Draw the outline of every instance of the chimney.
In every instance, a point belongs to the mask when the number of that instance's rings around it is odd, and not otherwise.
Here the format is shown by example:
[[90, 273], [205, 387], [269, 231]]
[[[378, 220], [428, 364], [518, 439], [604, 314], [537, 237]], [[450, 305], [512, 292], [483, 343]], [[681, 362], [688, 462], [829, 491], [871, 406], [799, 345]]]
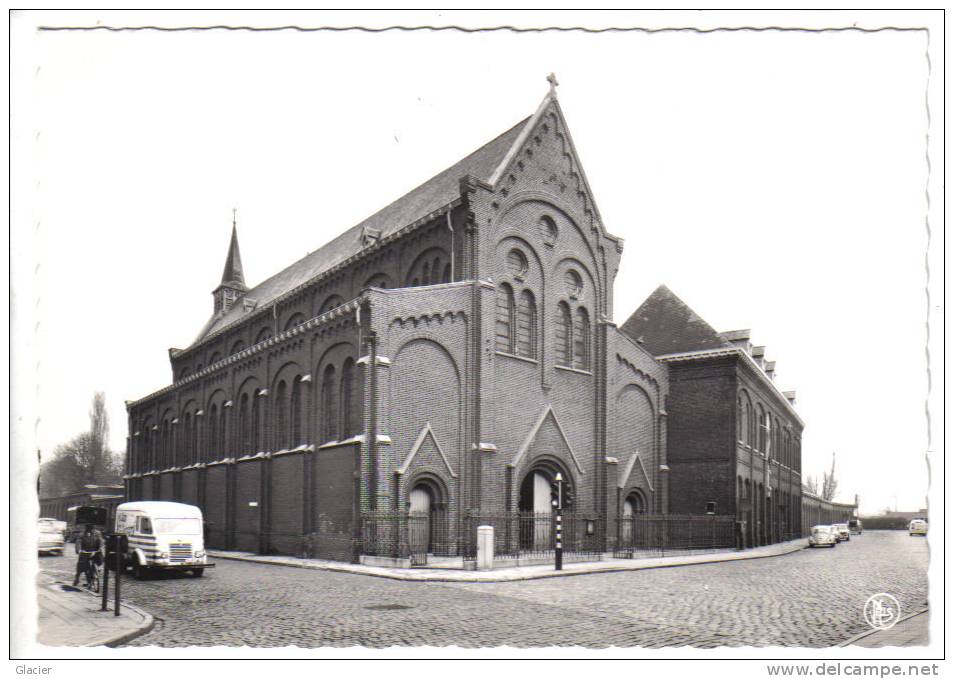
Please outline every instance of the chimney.
[[794, 406], [796, 402], [796, 391], [792, 390], [793, 391], [784, 391], [783, 396], [788, 400], [790, 404]]
[[765, 353], [765, 346], [757, 346], [752, 348], [751, 355], [753, 359], [759, 367], [764, 369], [765, 365], [765, 361], [764, 357]]
[[764, 366], [764, 370], [768, 377], [774, 380], [775, 361], [766, 361]]
[[742, 349], [747, 353], [751, 355], [752, 347], [750, 340], [751, 336], [751, 331], [747, 329], [723, 332], [721, 333], [724, 338], [733, 345]]

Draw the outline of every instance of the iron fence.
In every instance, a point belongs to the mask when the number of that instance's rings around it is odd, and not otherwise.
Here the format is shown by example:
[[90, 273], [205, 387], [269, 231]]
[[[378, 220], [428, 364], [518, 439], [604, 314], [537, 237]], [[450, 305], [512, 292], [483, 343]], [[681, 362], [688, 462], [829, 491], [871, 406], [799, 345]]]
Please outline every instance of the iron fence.
[[458, 556], [458, 543], [456, 529], [447, 510], [435, 510], [419, 513], [383, 511], [364, 512], [361, 516], [361, 524], [359, 550], [364, 555], [404, 559], [410, 559], [412, 566], [426, 565], [428, 556]]
[[616, 520], [614, 558], [635, 558], [641, 556], [663, 556], [667, 553], [683, 554], [708, 552], [731, 549], [737, 546], [736, 522], [734, 516], [698, 515], [659, 515], [638, 514], [620, 518]]
[[[477, 527], [486, 525], [494, 527], [494, 559], [550, 560], [554, 558], [556, 543], [556, 515], [551, 513], [519, 512], [504, 513], [469, 513], [462, 518], [462, 546], [461, 553], [465, 560], [477, 560]], [[564, 513], [562, 517], [562, 546], [565, 560], [577, 560], [601, 557], [604, 550], [605, 524], [603, 517]]]

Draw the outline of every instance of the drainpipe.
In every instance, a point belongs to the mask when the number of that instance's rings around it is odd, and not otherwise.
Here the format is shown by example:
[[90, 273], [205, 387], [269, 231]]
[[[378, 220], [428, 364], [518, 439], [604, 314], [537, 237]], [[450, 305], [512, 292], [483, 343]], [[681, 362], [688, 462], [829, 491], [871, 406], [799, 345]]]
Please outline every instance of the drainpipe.
[[449, 209], [446, 214], [447, 227], [451, 234], [450, 263], [451, 267], [450, 282], [455, 281], [455, 233], [452, 222], [452, 209]]

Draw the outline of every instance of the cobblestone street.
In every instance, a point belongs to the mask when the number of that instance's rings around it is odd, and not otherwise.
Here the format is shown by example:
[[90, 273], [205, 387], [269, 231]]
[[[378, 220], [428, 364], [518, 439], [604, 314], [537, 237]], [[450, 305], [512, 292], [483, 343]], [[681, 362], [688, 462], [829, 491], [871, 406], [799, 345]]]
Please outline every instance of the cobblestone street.
[[[681, 646], [832, 646], [868, 629], [863, 617], [863, 604], [872, 593], [887, 592], [898, 598], [904, 615], [927, 606], [927, 540], [898, 531], [867, 532], [833, 549], [804, 550], [786, 556], [746, 561], [503, 583], [423, 583], [222, 560], [200, 580], [186, 575], [161, 575], [147, 581], [123, 580], [123, 598], [155, 615], [158, 623], [152, 632], [131, 642], [132, 646], [244, 645], [259, 646], [352, 646], [384, 647], [394, 645], [465, 646]], [[41, 569], [54, 575], [71, 578], [75, 560], [68, 550], [66, 557], [41, 558]]]

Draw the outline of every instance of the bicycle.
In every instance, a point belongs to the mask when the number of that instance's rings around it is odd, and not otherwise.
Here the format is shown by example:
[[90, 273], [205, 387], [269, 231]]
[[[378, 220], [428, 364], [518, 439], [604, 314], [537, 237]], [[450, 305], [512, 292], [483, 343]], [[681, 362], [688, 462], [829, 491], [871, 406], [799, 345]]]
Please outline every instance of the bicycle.
[[85, 587], [95, 593], [99, 593], [102, 581], [102, 571], [101, 558], [95, 558], [101, 554], [97, 551], [81, 551], [80, 554], [86, 556], [86, 563], [85, 576], [86, 580]]

